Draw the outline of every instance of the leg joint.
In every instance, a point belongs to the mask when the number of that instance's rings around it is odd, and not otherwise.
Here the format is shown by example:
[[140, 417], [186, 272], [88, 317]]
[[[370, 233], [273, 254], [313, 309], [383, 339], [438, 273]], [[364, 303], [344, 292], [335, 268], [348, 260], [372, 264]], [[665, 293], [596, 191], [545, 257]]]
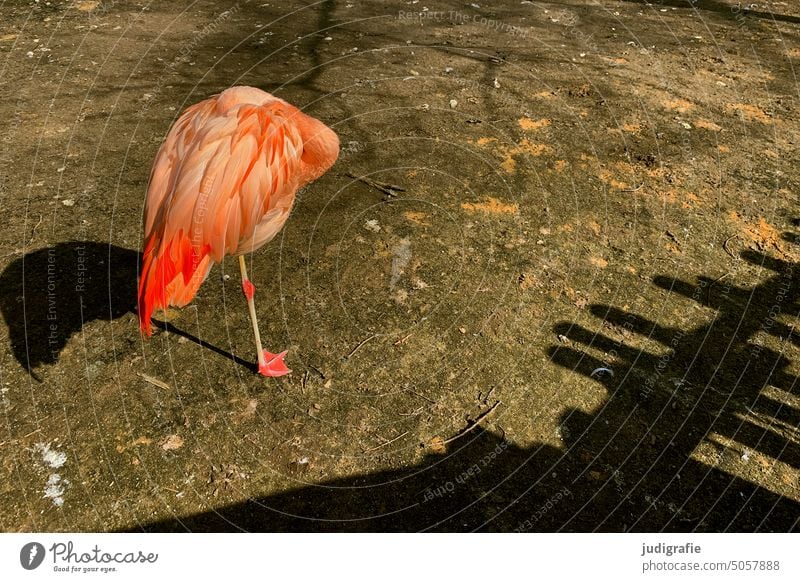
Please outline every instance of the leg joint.
[[250, 280], [243, 280], [242, 283], [242, 288], [245, 295], [248, 300], [253, 299], [255, 292], [255, 287]]

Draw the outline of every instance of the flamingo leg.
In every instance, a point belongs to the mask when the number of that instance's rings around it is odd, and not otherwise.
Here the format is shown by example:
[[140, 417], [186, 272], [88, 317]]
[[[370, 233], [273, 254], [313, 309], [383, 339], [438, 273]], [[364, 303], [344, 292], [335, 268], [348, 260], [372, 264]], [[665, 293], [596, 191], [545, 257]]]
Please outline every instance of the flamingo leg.
[[249, 279], [247, 272], [245, 259], [243, 255], [239, 255], [239, 260], [242, 282], [242, 289], [247, 299], [250, 316], [252, 322], [258, 357], [258, 367], [259, 373], [265, 376], [275, 377], [284, 375], [292, 372], [286, 366], [283, 360], [287, 352], [285, 350], [279, 354], [275, 354], [263, 349], [257, 319], [254, 301], [255, 287]]

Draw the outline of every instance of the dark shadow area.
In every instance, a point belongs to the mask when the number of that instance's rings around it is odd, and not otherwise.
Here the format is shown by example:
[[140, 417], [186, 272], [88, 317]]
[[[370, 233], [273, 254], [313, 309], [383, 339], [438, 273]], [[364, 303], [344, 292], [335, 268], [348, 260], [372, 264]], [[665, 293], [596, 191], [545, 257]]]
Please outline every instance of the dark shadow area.
[[[567, 452], [547, 445], [526, 449], [510, 444], [494, 433], [479, 430], [455, 445], [447, 455], [430, 454], [421, 464], [403, 469], [325, 482], [197, 514], [147, 524], [129, 531], [177, 532], [182, 531], [318, 532], [501, 531], [723, 531], [790, 531], [798, 528], [799, 504], [748, 482], [690, 460], [681, 470], [682, 482], [650, 507], [633, 489], [639, 475], [626, 473], [627, 483], [617, 484], [604, 460], [590, 458], [601, 443], [590, 440], [593, 435], [581, 435]], [[663, 474], [653, 473], [641, 487], [657, 496], [668, 483]], [[572, 415], [575, 424], [589, 419]], [[671, 505], [681, 506], [687, 503], [677, 514]], [[692, 486], [702, 481], [704, 485], [696, 491]], [[706, 513], [716, 503], [715, 511]]]
[[[796, 531], [800, 525], [800, 503], [724, 470], [749, 455], [750, 469], [764, 478], [795, 479], [800, 462], [800, 446], [796, 438], [800, 412], [779, 395], [797, 394], [798, 378], [788, 371], [790, 362], [783, 354], [764, 345], [759, 331], [798, 345], [792, 329], [777, 320], [776, 305], [785, 313], [797, 314], [800, 294], [796, 265], [748, 251], [742, 257], [775, 273], [755, 288], [738, 287], [721, 279], [701, 278], [694, 284], [659, 276], [654, 283], [718, 311], [713, 323], [686, 330], [665, 327], [610, 306], [596, 305], [590, 308], [618, 338], [602, 335], [564, 321], [554, 330], [568, 338], [568, 345], [550, 348], [551, 361], [605, 385], [610, 396], [594, 415], [576, 409], [564, 414], [560, 428], [565, 449], [545, 445], [521, 448], [488, 431], [475, 431], [452, 443], [447, 454], [429, 454], [419, 466], [321, 483], [194, 515], [142, 525], [144, 531], [678, 531]], [[670, 349], [664, 355], [626, 347], [627, 340], [643, 334]], [[697, 461], [696, 449], [702, 444], [713, 447], [716, 458]], [[589, 347], [616, 356], [612, 365], [584, 352]], [[779, 460], [793, 471], [779, 474], [774, 461]], [[602, 367], [613, 367], [613, 375], [596, 371]]]
[[62, 350], [71, 336], [82, 329], [84, 324], [96, 320], [113, 320], [136, 309], [136, 287], [139, 253], [105, 243], [70, 241], [32, 252], [11, 262], [0, 276], [0, 310], [8, 327], [12, 352], [19, 363], [35, 377], [34, 369], [40, 365], [56, 363]]
[[685, 9], [691, 9], [714, 12], [726, 18], [734, 20], [753, 18], [778, 22], [800, 23], [800, 17], [773, 13], [760, 10], [745, 8], [750, 4], [744, 3], [731, 5], [715, 0], [624, 0], [631, 3], [646, 6], [653, 8], [670, 7]]
[[[798, 391], [798, 377], [790, 372], [791, 361], [781, 352], [764, 345], [765, 334], [795, 347], [798, 341], [795, 331], [780, 320], [780, 313], [795, 317], [800, 309], [800, 288], [796, 265], [747, 250], [740, 255], [745, 261], [772, 271], [773, 275], [753, 288], [738, 286], [725, 275], [719, 278], [699, 277], [696, 284], [663, 276], [654, 278], [655, 285], [717, 311], [711, 323], [690, 329], [665, 326], [611, 306], [595, 305], [589, 309], [611, 330], [606, 336], [567, 322], [556, 325], [556, 333], [566, 336], [573, 346], [551, 348], [551, 361], [604, 383], [611, 397], [599, 415], [609, 422], [605, 427], [594, 418], [579, 414], [564, 421], [572, 434], [586, 435], [594, 442], [607, 443], [602, 456], [603, 462], [624, 474], [634, 467], [638, 480], [629, 492], [633, 498], [648, 496], [654, 503], [639, 519], [644, 524], [659, 504], [687, 509], [697, 507], [690, 512], [703, 523], [723, 516], [724, 529], [740, 530], [744, 514], [763, 515], [766, 523], [771, 512], [751, 506], [756, 492], [740, 491], [738, 498], [730, 496], [731, 491], [745, 487], [736, 478], [728, 477], [710, 465], [696, 463], [690, 456], [702, 442], [712, 443], [714, 465], [753, 463], [743, 470], [781, 481], [796, 492], [796, 469], [800, 468], [800, 443], [797, 439], [800, 411], [791, 404]], [[658, 353], [632, 348], [627, 341], [636, 337], [658, 341], [664, 349]], [[585, 347], [608, 355], [614, 366], [583, 351]], [[796, 505], [786, 517], [786, 524], [795, 524], [800, 514]], [[791, 473], [775, 465], [776, 460], [790, 467]], [[616, 375], [597, 371], [612, 366]], [[615, 519], [617, 509], [605, 519]]]

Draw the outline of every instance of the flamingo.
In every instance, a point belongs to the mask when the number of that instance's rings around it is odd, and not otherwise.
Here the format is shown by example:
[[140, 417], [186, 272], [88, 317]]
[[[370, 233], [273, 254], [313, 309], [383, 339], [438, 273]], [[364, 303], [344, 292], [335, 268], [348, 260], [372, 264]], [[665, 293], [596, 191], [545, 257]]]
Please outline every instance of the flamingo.
[[242, 289], [247, 301], [255, 339], [259, 374], [274, 377], [291, 373], [284, 361], [286, 351], [275, 354], [263, 349], [254, 304], [255, 287], [248, 277], [244, 254], [253, 252], [274, 238], [288, 218], [298, 189], [323, 175], [336, 161], [339, 151], [339, 138], [330, 128], [285, 101], [256, 88], [237, 85], [187, 108], [171, 128], [154, 161], [144, 208], [144, 252], [138, 294], [138, 315], [142, 331], [150, 337], [152, 311], [170, 306], [184, 307], [192, 300], [214, 264], [227, 255], [238, 256]]

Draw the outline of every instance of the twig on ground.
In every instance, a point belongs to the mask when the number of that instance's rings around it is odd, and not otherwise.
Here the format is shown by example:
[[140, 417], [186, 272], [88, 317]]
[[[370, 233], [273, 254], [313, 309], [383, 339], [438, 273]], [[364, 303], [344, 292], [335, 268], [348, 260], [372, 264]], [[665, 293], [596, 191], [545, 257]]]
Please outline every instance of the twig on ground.
[[424, 395], [417, 392], [411, 389], [406, 386], [405, 388], [404, 386], [404, 391], [408, 392], [421, 398], [427, 401], [432, 404], [436, 404], [437, 402]]
[[347, 360], [351, 357], [364, 345], [369, 341], [377, 337], [377, 334], [373, 334], [362, 341], [346, 356], [345, 355], [345, 360]]
[[345, 175], [359, 181], [382, 192], [390, 197], [396, 197], [398, 192], [405, 192], [405, 188], [390, 184], [377, 182], [365, 176], [359, 176], [349, 172]]
[[442, 444], [447, 444], [456, 440], [462, 437], [468, 433], [480, 424], [480, 422], [490, 415], [502, 402], [498, 400], [494, 405], [486, 411], [480, 415], [470, 424], [464, 429], [455, 435], [443, 441]]
[[642, 183], [637, 186], [633, 188], [622, 189], [623, 192], [635, 192], [641, 189], [644, 185], [643, 181]]
[[150, 384], [159, 387], [163, 389], [169, 390], [173, 389], [168, 384], [158, 379], [143, 373], [137, 373], [137, 375]]
[[405, 432], [398, 436], [392, 439], [382, 443], [381, 444], [366, 450], [365, 452], [368, 453], [383, 447], [396, 441], [405, 436], [409, 433], [409, 431], [405, 431]]
[[726, 239], [723, 243], [722, 246], [723, 250], [730, 256], [735, 259], [738, 258], [729, 250], [728, 245], [729, 241], [730, 241], [738, 236], [734, 234]]

